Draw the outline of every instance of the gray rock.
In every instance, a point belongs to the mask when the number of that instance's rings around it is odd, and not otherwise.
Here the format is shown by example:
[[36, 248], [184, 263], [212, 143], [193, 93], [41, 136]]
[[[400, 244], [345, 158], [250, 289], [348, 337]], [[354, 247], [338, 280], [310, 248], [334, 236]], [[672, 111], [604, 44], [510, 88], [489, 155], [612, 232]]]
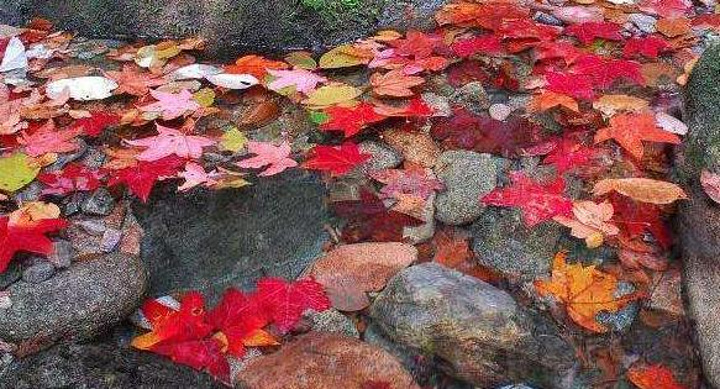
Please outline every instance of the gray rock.
[[64, 198], [62, 202], [62, 210], [64, 215], [68, 216], [73, 215], [80, 212], [83, 203], [88, 196], [88, 192], [76, 192]]
[[41, 193], [43, 188], [43, 184], [38, 181], [34, 181], [29, 184], [20, 191], [16, 193], [13, 197], [14, 200], [19, 203], [37, 201], [40, 199]]
[[473, 238], [473, 250], [479, 263], [512, 278], [528, 281], [549, 273], [551, 261], [556, 251], [556, 244], [562, 233], [562, 227], [554, 223], [543, 223], [531, 228], [525, 226], [519, 210], [491, 207], [477, 220], [469, 227]]
[[329, 332], [336, 333], [350, 337], [359, 338], [359, 333], [354, 323], [346, 316], [340, 312], [334, 309], [329, 309], [322, 312], [311, 312], [305, 315], [305, 317], [309, 322], [313, 331]]
[[4, 273], [0, 273], [0, 290], [3, 290], [13, 283], [22, 278], [22, 267], [18, 261], [12, 261], [8, 266]]
[[720, 44], [708, 48], [694, 68], [687, 85], [685, 121], [689, 128], [683, 153], [678, 159], [681, 177], [685, 183], [690, 200], [680, 203], [677, 227], [681, 240], [684, 271], [684, 289], [687, 295], [689, 316], [694, 321], [698, 345], [706, 377], [712, 386], [720, 388], [720, 321], [717, 316], [720, 311], [720, 291], [717, 287], [720, 282], [720, 206], [709, 199], [700, 186], [699, 175], [701, 170], [706, 169], [716, 173], [720, 172]]
[[[596, 316], [597, 321], [612, 330], [618, 332], [626, 331], [632, 324], [637, 316], [640, 308], [637, 302], [632, 302], [617, 312], [613, 313], [607, 312], [601, 312]], [[620, 298], [626, 295], [631, 294], [636, 291], [636, 288], [630, 283], [623, 281], [618, 283], [617, 288], [614, 294], [615, 298]]]
[[657, 19], [654, 17], [646, 14], [636, 13], [628, 16], [628, 20], [631, 22], [641, 31], [648, 34], [656, 33], [656, 27]]
[[39, 261], [31, 266], [25, 269], [22, 274], [22, 280], [26, 282], [36, 284], [45, 281], [53, 276], [55, 272], [55, 268], [53, 264], [49, 262], [45, 261]]
[[149, 292], [153, 295], [165, 295], [180, 290], [198, 290], [208, 296], [210, 302], [215, 301], [228, 286], [235, 286], [246, 289], [253, 288], [258, 279], [265, 276], [276, 276], [295, 279], [314, 258], [318, 257], [328, 237], [322, 226], [330, 219], [324, 200], [325, 190], [318, 176], [301, 170], [293, 170], [271, 177], [265, 177], [249, 187], [216, 191], [197, 190], [185, 195], [177, 195], [175, 185], [160, 186], [147, 204], [135, 203], [133, 207], [135, 216], [145, 232], [142, 243], [142, 257], [150, 273]]
[[136, 351], [110, 344], [61, 344], [38, 354], [18, 360], [11, 364], [5, 372], [0, 375], [0, 389], [78, 388], [148, 389], [167, 388], [199, 388], [218, 389], [226, 388], [210, 376], [151, 353]]
[[81, 208], [82, 211], [87, 214], [99, 216], [105, 216], [111, 213], [115, 205], [115, 200], [106, 188], [99, 188], [83, 201]]
[[540, 322], [516, 303], [510, 295], [480, 280], [446, 268], [436, 263], [426, 263], [406, 269], [394, 277], [372, 305], [370, 313], [384, 333], [395, 342], [414, 348], [439, 359], [440, 366], [450, 374], [481, 387], [493, 387], [507, 381], [526, 381], [545, 387], [562, 387], [561, 381], [563, 376], [572, 370], [574, 357], [572, 348], [560, 338], [555, 328], [547, 322]]
[[451, 96], [450, 101], [451, 104], [457, 106], [461, 106], [473, 113], [478, 115], [482, 114], [490, 107], [491, 103], [490, 99], [481, 82], [471, 82], [466, 84], [460, 88]]
[[492, 156], [488, 154], [481, 154], [470, 151], [445, 151], [440, 157], [435, 168], [435, 172], [438, 177], [446, 186], [446, 190], [438, 194], [436, 201], [436, 219], [446, 224], [453, 225], [460, 225], [469, 223], [478, 218], [486, 207], [480, 202], [480, 198], [494, 189], [497, 182], [497, 168]]
[[75, 253], [72, 243], [66, 240], [57, 240], [52, 243], [54, 247], [53, 251], [47, 258], [52, 264], [59, 268], [66, 268], [70, 266]]
[[358, 169], [364, 174], [380, 170], [395, 168], [399, 166], [402, 163], [403, 159], [402, 155], [397, 151], [384, 143], [373, 141], [364, 141], [359, 144], [360, 151], [363, 153], [372, 155], [370, 159], [359, 166]]
[[544, 12], [536, 12], [532, 19], [539, 23], [544, 24], [555, 26], [563, 26], [564, 22], [552, 15]]
[[0, 316], [0, 339], [17, 343], [27, 342], [37, 345], [48, 345], [62, 338], [86, 339], [96, 335], [99, 331], [119, 322], [132, 312], [142, 300], [147, 278], [141, 262], [137, 258], [116, 254], [84, 261], [42, 283], [36, 284], [17, 282], [8, 288], [13, 305]]
[[196, 36], [206, 39], [210, 55], [232, 58], [243, 52], [274, 52], [297, 48], [310, 48], [319, 51], [329, 46], [363, 37], [380, 28], [428, 28], [434, 26], [433, 13], [448, 0], [405, 0], [401, 1], [367, 0], [355, 3], [335, 0], [245, 0], [241, 1], [227, 0], [202, 1], [188, 0], [130, 0], [119, 2], [112, 0], [71, 0], [5, 0], [0, 5], [0, 23], [21, 24], [34, 15], [51, 19], [60, 29], [75, 30], [87, 37], [120, 38], [130, 40], [147, 39], [152, 40]]
[[431, 240], [435, 233], [435, 203], [437, 196], [434, 192], [427, 200], [422, 216], [426, 223], [413, 227], [403, 227], [403, 237], [413, 244], [418, 244]]

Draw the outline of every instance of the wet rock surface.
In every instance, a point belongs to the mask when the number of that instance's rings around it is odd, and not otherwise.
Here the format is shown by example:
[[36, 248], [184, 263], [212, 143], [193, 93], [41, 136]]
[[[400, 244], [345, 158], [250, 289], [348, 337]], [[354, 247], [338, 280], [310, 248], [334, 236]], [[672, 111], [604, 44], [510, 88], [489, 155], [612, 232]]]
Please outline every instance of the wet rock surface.
[[395, 342], [417, 349], [440, 359], [440, 364], [452, 375], [482, 387], [491, 387], [510, 380], [529, 380], [548, 387], [561, 387], [561, 377], [571, 369], [574, 357], [571, 347], [560, 339], [552, 326], [543, 326], [521, 307], [505, 292], [475, 278], [467, 276], [434, 263], [427, 263], [406, 269], [391, 280], [387, 287], [378, 297], [371, 308], [371, 315], [385, 334]]
[[720, 44], [707, 49], [691, 74], [686, 103], [686, 121], [689, 126], [687, 145], [680, 161], [681, 174], [691, 188], [688, 194], [691, 199], [681, 204], [676, 227], [680, 234], [684, 266], [684, 286], [688, 299], [690, 316], [693, 320], [704, 368], [708, 381], [716, 387], [720, 385], [720, 323], [717, 319], [717, 314], [720, 310], [720, 292], [717, 287], [720, 282], [720, 205], [715, 203], [702, 191], [698, 179], [700, 170], [705, 169], [718, 174], [720, 167], [720, 103], [718, 99], [720, 85]]
[[166, 0], [132, 1], [94, 0], [69, 2], [58, 0], [11, 0], [0, 3], [0, 23], [21, 25], [32, 16], [40, 16], [48, 18], [57, 24], [59, 28], [73, 30], [87, 36], [122, 39], [161, 39], [199, 36], [208, 40], [210, 55], [231, 58], [243, 52], [278, 52], [292, 48], [321, 50], [328, 46], [351, 41], [383, 28], [428, 28], [433, 26], [433, 15], [447, 0], [420, 1], [416, 0], [388, 1], [382, 0], [368, 0], [359, 5], [338, 1], [255, 0], [235, 1], [226, 0], [199, 2], [191, 0], [170, 1]]
[[314, 332], [303, 336], [291, 343], [284, 345], [279, 352], [257, 358], [249, 362], [246, 368], [240, 372], [235, 384], [235, 388], [252, 389], [274, 389], [286, 388], [311, 389], [360, 388], [373, 382], [386, 384], [393, 388], [404, 389], [414, 389], [419, 388], [410, 375], [404, 369], [399, 361], [383, 350], [353, 338], [322, 332]]
[[439, 157], [435, 171], [438, 177], [444, 184], [446, 188], [444, 192], [439, 193], [436, 199], [436, 212], [435, 217], [440, 221], [449, 225], [458, 225], [470, 223], [481, 215], [486, 207], [478, 200], [495, 188], [497, 181], [497, 169], [492, 156], [488, 154], [481, 154], [470, 151], [446, 151]]
[[175, 189], [166, 187], [167, 193], [160, 191], [146, 204], [136, 204], [134, 208], [137, 218], [145, 232], [142, 247], [142, 257], [150, 273], [149, 293], [155, 296], [183, 290], [200, 290], [213, 302], [229, 286], [251, 288], [260, 277], [274, 276], [295, 279], [321, 251], [322, 244], [327, 238], [322, 226], [328, 216], [324, 202], [324, 187], [316, 176], [305, 172], [295, 171], [258, 181], [255, 185], [236, 190], [231, 189], [213, 192], [199, 191], [181, 197], [171, 192]]
[[0, 311], [0, 338], [6, 341], [19, 343], [28, 342], [39, 345], [47, 345], [60, 339], [89, 339], [102, 330], [119, 322], [130, 314], [141, 302], [145, 291], [147, 278], [144, 267], [138, 258], [121, 254], [113, 254], [86, 260], [66, 270], [43, 282], [38, 283], [16, 282], [7, 289], [12, 304], [10, 308]]
[[154, 389], [161, 388], [203, 388], [212, 389], [225, 387], [215, 381], [209, 376], [156, 355], [118, 347], [116, 344], [61, 344], [38, 354], [14, 362], [4, 372], [0, 372], [0, 388], [5, 389], [72, 388]]

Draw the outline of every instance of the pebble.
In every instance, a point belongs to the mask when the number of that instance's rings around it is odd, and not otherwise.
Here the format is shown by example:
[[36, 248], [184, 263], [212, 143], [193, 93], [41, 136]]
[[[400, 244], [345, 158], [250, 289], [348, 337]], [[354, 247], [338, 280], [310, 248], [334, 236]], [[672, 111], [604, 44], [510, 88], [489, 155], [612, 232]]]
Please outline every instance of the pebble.
[[100, 188], [96, 190], [82, 202], [81, 208], [84, 213], [92, 215], [103, 216], [109, 215], [112, 211], [115, 204], [115, 200], [106, 188]]
[[108, 228], [103, 234], [100, 244], [100, 250], [105, 253], [109, 253], [115, 250], [122, 237], [122, 231], [115, 229]]
[[305, 315], [305, 316], [310, 323], [313, 331], [318, 331], [336, 333], [350, 337], [359, 338], [359, 333], [355, 325], [350, 318], [335, 309], [329, 309], [322, 312], [311, 312]]
[[512, 113], [514, 109], [508, 105], [502, 104], [492, 104], [489, 109], [489, 113], [492, 118], [499, 121], [503, 121]]
[[101, 236], [105, 232], [106, 228], [105, 223], [101, 220], [85, 220], [75, 223], [80, 226], [83, 230], [92, 235], [97, 236]]
[[[613, 313], [609, 312], [601, 312], [596, 317], [597, 321], [602, 324], [617, 332], [621, 332], [629, 328], [632, 324], [639, 312], [639, 306], [637, 302], [633, 302], [618, 311]], [[637, 291], [634, 285], [625, 281], [619, 281], [614, 295], [617, 299]]]
[[471, 82], [466, 84], [457, 90], [450, 98], [451, 105], [459, 105], [471, 112], [479, 115], [484, 113], [490, 106], [490, 99], [481, 82]]
[[444, 117], [451, 116], [452, 111], [448, 97], [444, 96], [431, 92], [427, 92], [422, 94], [422, 98], [425, 103], [432, 108], [434, 112], [433, 116], [437, 116]]
[[537, 12], [533, 17], [534, 20], [539, 23], [548, 25], [557, 26], [562, 26], [564, 25], [563, 21], [550, 14], [548, 14], [544, 12]]
[[54, 247], [53, 251], [47, 258], [48, 261], [58, 268], [66, 268], [70, 266], [75, 253], [72, 243], [66, 240], [57, 240], [53, 242]]
[[657, 20], [652, 16], [639, 13], [629, 15], [628, 20], [631, 22], [641, 31], [648, 34], [656, 33], [656, 26]]
[[358, 167], [364, 173], [368, 173], [380, 170], [395, 168], [399, 166], [402, 163], [403, 159], [402, 155], [394, 149], [383, 143], [374, 141], [364, 141], [359, 144], [359, 148], [362, 153], [371, 155], [370, 159]]
[[29, 283], [39, 283], [47, 280], [53, 276], [55, 272], [55, 266], [51, 262], [45, 261], [38, 261], [38, 262], [24, 270], [22, 276], [22, 280]]

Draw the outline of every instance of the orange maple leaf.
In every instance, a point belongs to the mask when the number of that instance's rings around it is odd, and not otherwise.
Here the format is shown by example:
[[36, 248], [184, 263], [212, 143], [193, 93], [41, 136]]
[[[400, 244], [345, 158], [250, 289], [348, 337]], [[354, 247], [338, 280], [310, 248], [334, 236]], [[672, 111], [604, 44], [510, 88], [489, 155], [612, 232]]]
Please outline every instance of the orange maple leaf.
[[571, 97], [566, 95], [550, 91], [545, 91], [540, 94], [535, 94], [527, 105], [528, 112], [543, 112], [558, 106], [563, 107], [575, 112], [579, 112], [579, 109], [577, 101]]
[[575, 322], [585, 328], [594, 332], [603, 333], [607, 331], [606, 327], [596, 321], [596, 315], [602, 311], [617, 312], [629, 302], [642, 296], [642, 294], [635, 293], [618, 298], [614, 295], [619, 280], [614, 276], [596, 269], [594, 265], [584, 267], [580, 264], [567, 264], [566, 259], [566, 252], [560, 252], [554, 257], [551, 281], [535, 281], [535, 287], [542, 296], [551, 295], [565, 304], [568, 315]]
[[424, 78], [416, 76], [407, 76], [400, 70], [394, 70], [384, 74], [376, 73], [372, 75], [370, 80], [375, 94], [396, 97], [406, 97], [414, 95], [414, 93], [410, 88], [423, 84], [425, 82]]
[[671, 133], [659, 129], [652, 113], [647, 112], [636, 114], [619, 114], [610, 119], [610, 126], [599, 130], [595, 136], [595, 143], [599, 143], [613, 138], [617, 143], [631, 154], [634, 158], [641, 159], [644, 153], [643, 145], [642, 141], [661, 142], [675, 144], [679, 144], [681, 141], [679, 137]]
[[227, 73], [238, 74], [248, 74], [252, 75], [259, 80], [263, 80], [263, 79], [267, 73], [267, 69], [281, 70], [289, 68], [289, 65], [285, 62], [269, 60], [261, 56], [253, 55], [249, 55], [238, 58], [234, 64], [225, 66], [225, 70]]
[[684, 389], [685, 387], [677, 382], [673, 376], [672, 371], [666, 367], [658, 364], [652, 365], [636, 365], [631, 366], [627, 374], [628, 379], [636, 386], [641, 389]]

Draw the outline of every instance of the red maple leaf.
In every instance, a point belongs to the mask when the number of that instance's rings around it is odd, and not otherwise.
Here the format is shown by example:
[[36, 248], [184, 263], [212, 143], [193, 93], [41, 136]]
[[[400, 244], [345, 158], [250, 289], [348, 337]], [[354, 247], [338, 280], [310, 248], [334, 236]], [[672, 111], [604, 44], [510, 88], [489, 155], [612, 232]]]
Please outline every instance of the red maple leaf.
[[571, 200], [564, 197], [565, 183], [562, 176], [558, 176], [555, 181], [547, 185], [543, 185], [531, 179], [521, 172], [514, 172], [510, 174], [512, 185], [508, 187], [496, 189], [484, 196], [481, 201], [487, 205], [510, 207], [517, 207], [522, 210], [523, 220], [528, 227], [532, 227], [557, 215], [568, 216], [572, 214], [573, 205]]
[[584, 23], [572, 25], [566, 28], [565, 32], [567, 35], [576, 37], [581, 43], [586, 45], [592, 43], [595, 38], [602, 38], [608, 40], [619, 41], [623, 39], [622, 35], [620, 35], [621, 26], [615, 23], [609, 22], [587, 22]]
[[53, 250], [53, 244], [51, 240], [44, 235], [57, 231], [66, 227], [68, 222], [62, 219], [45, 219], [23, 223], [11, 223], [9, 216], [0, 216], [0, 273], [4, 273], [16, 252], [28, 252], [40, 255], [50, 255]]
[[660, 246], [666, 249], [670, 248], [672, 241], [672, 237], [668, 228], [662, 219], [659, 207], [657, 205], [635, 201], [625, 196], [614, 193], [609, 196], [610, 201], [613, 206], [615, 212], [613, 218], [613, 222], [626, 231], [630, 238], [635, 238], [642, 237], [645, 231], [651, 233]]
[[570, 65], [579, 57], [584, 53], [571, 43], [562, 41], [554, 41], [552, 42], [543, 42], [535, 47], [535, 58], [540, 61], [551, 59], [562, 59], [566, 65]]
[[663, 39], [655, 36], [651, 36], [644, 38], [632, 38], [628, 40], [623, 50], [623, 57], [630, 58], [640, 55], [649, 58], [657, 58], [661, 52], [671, 49], [671, 47], [669, 43]]
[[458, 88], [472, 81], [487, 81], [490, 77], [484, 66], [479, 61], [471, 60], [466, 60], [452, 65], [448, 68], [447, 75], [448, 83], [452, 86]]
[[584, 165], [590, 162], [596, 152], [593, 148], [586, 147], [579, 143], [567, 138], [563, 138], [558, 144], [543, 160], [543, 164], [550, 164], [554, 165], [558, 174], [561, 174], [576, 167]]
[[617, 114], [610, 119], [610, 126], [602, 129], [598, 130], [595, 136], [595, 143], [598, 143], [613, 139], [633, 156], [639, 160], [644, 154], [643, 141], [659, 142], [675, 144], [680, 144], [681, 140], [677, 135], [663, 130], [658, 127], [654, 114], [646, 112], [647, 113], [629, 113]]
[[406, 226], [418, 226], [423, 222], [402, 213], [387, 209], [383, 201], [370, 191], [365, 190], [360, 193], [360, 200], [346, 201], [337, 202], [332, 205], [337, 215], [346, 219], [347, 223], [344, 227], [342, 236], [344, 241], [351, 243], [366, 241], [388, 242], [404, 240], [403, 231]]
[[468, 39], [457, 41], [451, 45], [451, 48], [456, 55], [460, 57], [466, 58], [476, 54], [494, 55], [503, 52], [503, 47], [500, 39], [493, 35], [484, 35], [486, 36], [475, 37]]
[[499, 29], [503, 22], [507, 20], [522, 19], [528, 17], [529, 9], [510, 3], [499, 3], [480, 4], [464, 2], [460, 2], [456, 4], [451, 4], [445, 7], [436, 15], [436, 19], [440, 25], [452, 24], [464, 27], [481, 27], [493, 31]]
[[153, 352], [167, 357], [177, 363], [189, 366], [197, 370], [205, 370], [213, 376], [221, 381], [229, 384], [230, 378], [230, 366], [222, 352], [223, 345], [220, 341], [214, 338], [199, 340], [191, 340], [182, 342], [163, 344], [153, 348]]
[[120, 117], [114, 114], [98, 111], [91, 113], [91, 117], [87, 118], [82, 118], [75, 121], [71, 128], [74, 129], [82, 129], [82, 133], [88, 136], [95, 137], [99, 136], [105, 128], [119, 124]]
[[59, 171], [41, 173], [37, 178], [39, 181], [48, 186], [48, 188], [43, 188], [42, 195], [64, 195], [78, 191], [91, 191], [97, 189], [102, 185], [100, 180], [104, 178], [105, 174], [102, 170], [91, 170], [80, 164], [75, 163], [64, 166], [66, 167]]
[[17, 139], [18, 143], [25, 146], [26, 153], [35, 157], [48, 153], [63, 153], [75, 151], [80, 147], [76, 139], [83, 131], [79, 129], [58, 130], [52, 120], [48, 120], [45, 124], [33, 130], [22, 131]]
[[260, 302], [256, 294], [249, 296], [238, 290], [231, 288], [226, 291], [221, 300], [215, 308], [208, 313], [207, 320], [216, 329], [221, 331], [226, 336], [228, 345], [228, 352], [238, 357], [242, 357], [245, 353], [244, 340], [251, 336], [264, 327], [269, 324], [270, 320], [269, 312]]
[[548, 83], [547, 88], [554, 92], [585, 100], [590, 100], [594, 99], [594, 94], [593, 87], [589, 79], [582, 75], [568, 74], [552, 72], [548, 72], [545, 76]]
[[573, 67], [573, 73], [588, 77], [591, 81], [594, 87], [602, 89], [609, 88], [617, 79], [626, 79], [642, 86], [645, 82], [641, 72], [641, 65], [637, 62], [625, 60], [618, 60], [606, 58], [597, 55], [589, 54], [578, 58]]
[[303, 165], [306, 169], [328, 171], [334, 176], [346, 174], [356, 166], [368, 160], [370, 155], [361, 153], [357, 145], [351, 142], [347, 142], [339, 146], [325, 146], [319, 145], [310, 150], [308, 154], [309, 158]]
[[412, 56], [416, 59], [420, 59], [429, 57], [437, 46], [441, 43], [441, 38], [437, 36], [431, 35], [415, 30], [411, 30], [407, 32], [405, 39], [397, 39], [389, 42], [395, 49], [395, 53], [402, 56]]
[[386, 116], [376, 113], [372, 105], [365, 103], [360, 103], [359, 105], [349, 108], [337, 106], [331, 107], [324, 111], [329, 116], [329, 120], [322, 124], [320, 128], [325, 131], [343, 131], [346, 138], [351, 137], [360, 132], [365, 127], [370, 124], [384, 120]]
[[113, 173], [109, 180], [108, 185], [112, 186], [120, 184], [125, 184], [131, 192], [140, 198], [143, 202], [147, 202], [149, 196], [156, 181], [175, 176], [180, 169], [184, 164], [184, 160], [175, 156], [169, 156], [164, 158], [149, 162], [145, 161], [140, 161], [134, 166], [118, 170]]
[[641, 11], [653, 14], [668, 18], [673, 17], [682, 17], [690, 8], [691, 3], [687, 0], [644, 0], [638, 5]]
[[305, 279], [292, 282], [288, 282], [279, 278], [265, 278], [257, 282], [257, 297], [262, 303], [267, 314], [282, 333], [293, 329], [301, 317], [304, 311], [311, 309], [320, 312], [331, 308], [331, 303], [324, 290], [323, 286], [311, 279]]

